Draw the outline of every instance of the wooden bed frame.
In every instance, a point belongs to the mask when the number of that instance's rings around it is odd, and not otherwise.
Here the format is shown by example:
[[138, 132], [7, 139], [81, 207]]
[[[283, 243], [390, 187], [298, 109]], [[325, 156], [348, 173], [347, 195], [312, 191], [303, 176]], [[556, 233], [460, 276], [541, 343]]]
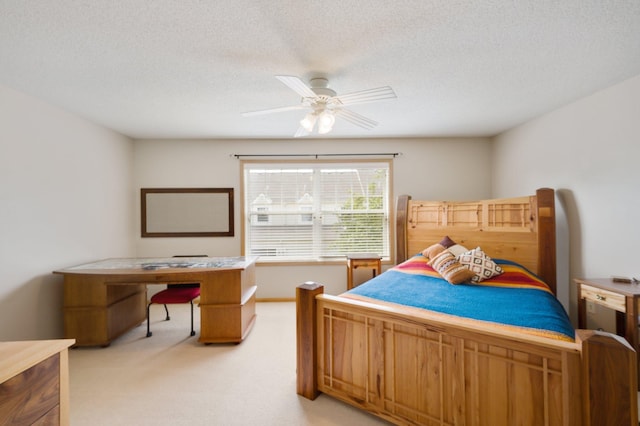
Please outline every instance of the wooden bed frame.
[[[436, 425], [638, 425], [636, 353], [624, 339], [609, 333], [586, 330], [577, 331], [575, 344], [508, 331], [501, 331], [444, 320], [427, 311], [390, 304], [383, 305], [323, 294], [323, 286], [312, 281], [297, 287], [297, 393], [314, 400], [321, 391], [396, 424]], [[556, 283], [554, 190], [541, 188], [534, 196], [460, 203], [412, 201], [406, 196], [398, 197], [397, 220], [397, 263], [447, 236], [470, 249], [480, 245], [491, 257], [510, 259], [522, 264], [543, 277], [555, 293]]]

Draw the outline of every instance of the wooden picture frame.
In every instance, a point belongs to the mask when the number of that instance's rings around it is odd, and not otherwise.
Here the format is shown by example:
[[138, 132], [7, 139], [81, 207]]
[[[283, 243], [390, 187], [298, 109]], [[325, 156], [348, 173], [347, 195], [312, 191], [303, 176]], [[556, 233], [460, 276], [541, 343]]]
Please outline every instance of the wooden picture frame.
[[234, 188], [141, 188], [141, 237], [217, 237], [234, 236]]

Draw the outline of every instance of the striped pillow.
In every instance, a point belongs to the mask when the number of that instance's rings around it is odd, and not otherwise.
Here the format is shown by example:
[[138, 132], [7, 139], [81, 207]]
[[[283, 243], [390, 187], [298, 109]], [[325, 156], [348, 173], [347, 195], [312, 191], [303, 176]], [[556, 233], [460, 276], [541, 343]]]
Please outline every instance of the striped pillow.
[[465, 266], [459, 263], [455, 256], [449, 250], [445, 250], [427, 262], [446, 280], [452, 284], [459, 284], [465, 282], [469, 282], [476, 274], [470, 270]]

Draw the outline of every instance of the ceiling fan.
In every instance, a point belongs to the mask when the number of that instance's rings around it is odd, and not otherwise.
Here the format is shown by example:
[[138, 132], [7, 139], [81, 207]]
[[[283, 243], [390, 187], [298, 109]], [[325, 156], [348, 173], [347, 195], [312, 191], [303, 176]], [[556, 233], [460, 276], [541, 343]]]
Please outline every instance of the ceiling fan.
[[332, 130], [336, 117], [340, 118], [364, 129], [368, 130], [372, 129], [379, 123], [354, 112], [344, 107], [355, 105], [397, 98], [392, 88], [388, 86], [354, 92], [338, 96], [335, 91], [329, 88], [327, 78], [319, 77], [310, 79], [310, 86], [304, 83], [300, 78], [293, 76], [275, 76], [278, 80], [293, 90], [302, 97], [301, 104], [242, 113], [245, 117], [296, 110], [310, 110], [300, 122], [300, 126], [293, 137], [300, 137], [308, 135], [312, 132], [317, 122], [318, 134], [326, 134]]

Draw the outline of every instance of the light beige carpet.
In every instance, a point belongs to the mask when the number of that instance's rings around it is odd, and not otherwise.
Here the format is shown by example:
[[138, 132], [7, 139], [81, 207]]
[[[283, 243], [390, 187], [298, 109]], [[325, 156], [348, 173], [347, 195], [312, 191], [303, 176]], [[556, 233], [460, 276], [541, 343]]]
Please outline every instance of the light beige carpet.
[[[152, 306], [152, 337], [146, 338], [146, 323], [114, 341], [108, 348], [79, 348], [69, 351], [71, 422], [72, 426], [89, 425], [364, 425], [384, 425], [388, 423], [324, 395], [312, 402], [296, 394], [295, 306], [293, 302], [258, 303], [256, 324], [247, 339], [240, 344], [203, 345], [197, 342], [197, 336], [189, 337], [189, 305], [170, 305], [171, 321], [165, 321], [162, 305]], [[196, 308], [195, 325], [198, 332], [199, 313]]]

